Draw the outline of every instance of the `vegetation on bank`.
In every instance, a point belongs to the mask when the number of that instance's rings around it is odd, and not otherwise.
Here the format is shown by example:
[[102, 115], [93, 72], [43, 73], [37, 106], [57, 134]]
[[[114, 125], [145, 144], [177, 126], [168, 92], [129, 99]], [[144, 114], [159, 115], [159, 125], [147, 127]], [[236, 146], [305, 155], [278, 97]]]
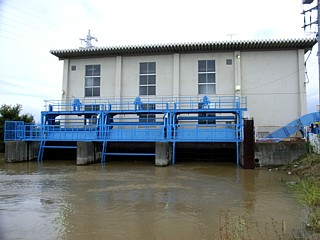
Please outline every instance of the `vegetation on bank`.
[[0, 106], [0, 152], [4, 152], [5, 149], [4, 144], [4, 127], [5, 121], [23, 121], [29, 123], [34, 123], [34, 116], [28, 113], [26, 114], [21, 114], [22, 109], [22, 105], [21, 104], [17, 104], [13, 106], [4, 104]]
[[297, 175], [299, 179], [296, 184], [290, 185], [290, 189], [291, 187], [294, 195], [300, 203], [305, 209], [305, 216], [303, 216], [303, 225], [301, 230], [297, 239], [308, 239], [306, 240], [320, 239], [320, 155], [314, 153], [310, 153], [287, 166], [284, 169], [291, 172], [293, 174]]

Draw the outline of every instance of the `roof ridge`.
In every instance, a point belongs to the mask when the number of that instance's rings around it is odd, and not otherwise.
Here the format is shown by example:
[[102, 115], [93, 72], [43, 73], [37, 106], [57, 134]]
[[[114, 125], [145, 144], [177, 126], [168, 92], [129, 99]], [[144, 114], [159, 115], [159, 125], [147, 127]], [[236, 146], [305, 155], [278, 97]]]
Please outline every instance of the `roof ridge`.
[[258, 39], [236, 40], [229, 40], [200, 42], [174, 43], [147, 44], [143, 45], [130, 45], [108, 46], [102, 47], [69, 49], [51, 50], [50, 53], [60, 58], [60, 59], [78, 56], [76, 57], [111, 55], [121, 55], [144, 54], [176, 52], [191, 52], [223, 50], [260, 49], [270, 49], [274, 48], [279, 49], [283, 48], [284, 49], [288, 48], [297, 49], [311, 49], [317, 42], [316, 38], [306, 37], [305, 38], [277, 39]]

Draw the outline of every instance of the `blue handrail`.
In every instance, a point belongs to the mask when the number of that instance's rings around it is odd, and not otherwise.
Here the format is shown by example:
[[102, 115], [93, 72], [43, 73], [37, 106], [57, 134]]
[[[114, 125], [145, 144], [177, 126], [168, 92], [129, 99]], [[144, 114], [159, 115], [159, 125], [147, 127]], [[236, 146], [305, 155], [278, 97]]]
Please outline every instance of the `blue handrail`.
[[27, 141], [146, 141], [188, 142], [192, 141], [225, 142], [239, 142], [243, 140], [242, 112], [246, 110], [246, 98], [237, 96], [206, 96], [202, 97], [169, 97], [147, 98], [143, 97], [114, 99], [76, 99], [63, 101], [59, 100], [45, 100], [46, 111], [41, 112], [41, 124], [28, 125], [21, 122], [7, 121], [5, 127], [5, 141], [14, 141], [18, 140]]

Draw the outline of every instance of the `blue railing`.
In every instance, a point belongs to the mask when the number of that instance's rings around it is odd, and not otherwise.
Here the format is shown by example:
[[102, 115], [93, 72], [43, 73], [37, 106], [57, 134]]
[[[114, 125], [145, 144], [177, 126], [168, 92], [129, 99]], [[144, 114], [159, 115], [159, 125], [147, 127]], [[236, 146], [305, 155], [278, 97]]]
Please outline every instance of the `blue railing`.
[[245, 110], [247, 107], [247, 98], [238, 96], [207, 96], [203, 97], [165, 97], [149, 98], [145, 97], [110, 99], [88, 99], [88, 98], [68, 100], [45, 100], [45, 111], [90, 111], [128, 111], [139, 110], [139, 106], [144, 104], [149, 105], [155, 104], [155, 109], [148, 109], [151, 110], [194, 110], [199, 109], [199, 105], [204, 104], [209, 109], [241, 109]]
[[[212, 124], [204, 126], [196, 124], [173, 124], [171, 134], [168, 134], [167, 126], [147, 125], [140, 125], [120, 125], [116, 126], [112, 125], [105, 125], [101, 131], [99, 126], [73, 126], [63, 127], [52, 125], [48, 125], [44, 126], [40, 125], [19, 125], [18, 130], [8, 130], [5, 136], [5, 141], [15, 141], [19, 140], [26, 141], [153, 141], [164, 141], [173, 142], [171, 141], [186, 142], [200, 141], [205, 142], [238, 142], [242, 141], [242, 130], [240, 124]], [[7, 122], [8, 124], [12, 122]]]
[[45, 101], [46, 110], [41, 113], [41, 124], [31, 125], [13, 121], [6, 122], [5, 129], [5, 141], [102, 141], [148, 141], [187, 142], [195, 141], [212, 142], [239, 142], [243, 140], [242, 112], [246, 110], [246, 98], [237, 96], [208, 96], [203, 97], [179, 97], [145, 98], [141, 97], [103, 100], [104, 99], [76, 99], [64, 101]]

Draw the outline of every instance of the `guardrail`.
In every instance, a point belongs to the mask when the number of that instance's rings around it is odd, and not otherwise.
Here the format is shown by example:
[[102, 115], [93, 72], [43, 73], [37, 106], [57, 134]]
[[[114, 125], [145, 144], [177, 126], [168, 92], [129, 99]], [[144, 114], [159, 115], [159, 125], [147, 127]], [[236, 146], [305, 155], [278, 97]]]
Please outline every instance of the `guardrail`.
[[42, 112], [42, 123], [37, 125], [28, 125], [21, 122], [6, 122], [5, 131], [5, 141], [15, 140], [30, 141], [157, 141], [180, 142], [196, 141], [219, 142], [238, 142], [242, 141], [242, 122], [241, 115], [242, 111], [246, 110], [246, 98], [237, 96], [205, 96], [203, 97], [182, 97], [176, 98], [172, 97], [152, 98], [137, 97], [133, 99], [124, 98], [116, 100], [90, 99], [74, 99], [71, 101], [45, 101], [46, 105], [47, 111]]
[[144, 107], [151, 106], [155, 106], [147, 110], [174, 110], [187, 109], [192, 110], [199, 109], [199, 106], [205, 105], [206, 108], [211, 109], [223, 109], [240, 108], [245, 109], [247, 106], [247, 98], [238, 96], [205, 96], [203, 97], [162, 97], [152, 98], [142, 97], [130, 98], [108, 99], [97, 99], [79, 98], [64, 100], [45, 100], [45, 111], [112, 111], [122, 111], [145, 110]]
[[[18, 129], [6, 130], [5, 141], [16, 141], [20, 140], [25, 141], [105, 141], [166, 141], [170, 142], [174, 141], [181, 142], [199, 141], [210, 142], [237, 142], [242, 141], [242, 129], [240, 124], [210, 124], [206, 125], [192, 124], [188, 124], [158, 125], [152, 125], [139, 123], [135, 125], [105, 125], [101, 126], [97, 125], [81, 126], [78, 125], [65, 127], [54, 125], [27, 125], [17, 124]], [[16, 122], [5, 122], [8, 124], [14, 124]]]

